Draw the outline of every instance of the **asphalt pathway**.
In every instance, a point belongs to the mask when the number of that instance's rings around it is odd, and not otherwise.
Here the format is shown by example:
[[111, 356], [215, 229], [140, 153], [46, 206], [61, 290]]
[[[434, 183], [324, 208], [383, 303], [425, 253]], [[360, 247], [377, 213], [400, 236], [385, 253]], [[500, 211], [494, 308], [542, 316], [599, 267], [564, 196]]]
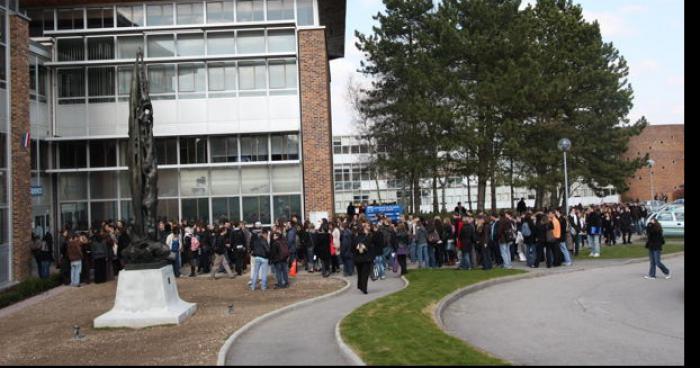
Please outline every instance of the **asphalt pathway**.
[[520, 280], [488, 288], [466, 295], [444, 310], [443, 319], [449, 332], [477, 347], [516, 364], [533, 365], [684, 365], [684, 256], [661, 259], [672, 271], [672, 279], [666, 280], [658, 269], [656, 280], [642, 279], [649, 267], [648, 263], [621, 264], [612, 267], [590, 268], [577, 272], [557, 273], [536, 278]]
[[[352, 283], [348, 290], [339, 295], [301, 307], [263, 321], [239, 337], [232, 345], [226, 355], [226, 365], [352, 365], [353, 363], [342, 354], [335, 338], [335, 327], [338, 321], [355, 309], [371, 301], [401, 289], [405, 285], [399, 275], [387, 271], [387, 279], [369, 282], [367, 296], [357, 289], [357, 276], [347, 279]], [[270, 297], [274, 297], [274, 291], [267, 291], [271, 293]]]

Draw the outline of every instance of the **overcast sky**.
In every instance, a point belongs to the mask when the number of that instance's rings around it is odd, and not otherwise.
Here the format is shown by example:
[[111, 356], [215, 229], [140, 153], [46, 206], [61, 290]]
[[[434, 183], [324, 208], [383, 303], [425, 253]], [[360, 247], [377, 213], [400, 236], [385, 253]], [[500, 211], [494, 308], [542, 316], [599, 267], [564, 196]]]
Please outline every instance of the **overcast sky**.
[[[575, 0], [574, 2], [582, 5], [586, 20], [598, 20], [604, 41], [613, 43], [628, 62], [630, 73], [629, 79], [634, 91], [634, 106], [629, 115], [630, 121], [635, 121], [644, 115], [652, 124], [684, 124], [684, 5], [682, 0]], [[354, 134], [354, 126], [346, 94], [347, 83], [350, 77], [361, 80], [363, 76], [356, 71], [363, 56], [355, 47], [354, 30], [369, 34], [375, 22], [371, 16], [384, 9], [382, 0], [348, 0], [346, 23], [345, 58], [331, 61], [333, 131], [334, 135]]]

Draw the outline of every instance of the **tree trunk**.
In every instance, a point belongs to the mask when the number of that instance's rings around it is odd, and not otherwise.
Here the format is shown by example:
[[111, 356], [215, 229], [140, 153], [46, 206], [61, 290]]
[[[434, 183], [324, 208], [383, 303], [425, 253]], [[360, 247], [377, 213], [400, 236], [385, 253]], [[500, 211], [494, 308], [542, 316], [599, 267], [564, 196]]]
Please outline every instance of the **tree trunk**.
[[438, 193], [437, 190], [437, 175], [434, 171], [433, 173], [432, 182], [433, 212], [434, 213], [438, 213], [439, 211]]
[[514, 202], [515, 200], [514, 196], [513, 177], [513, 160], [511, 156], [510, 165], [510, 194], [511, 210], [513, 211], [515, 210], [515, 206]]
[[413, 179], [413, 187], [414, 209], [414, 213], [416, 214], [420, 214], [421, 210], [421, 191], [419, 179], [418, 180], [417, 175], [415, 175]]
[[494, 169], [491, 173], [491, 209], [493, 213], [497, 210], [496, 191], [495, 171]]
[[447, 212], [446, 203], [446, 187], [448, 182], [448, 178], [445, 178], [445, 180], [440, 182], [441, 186], [442, 196], [442, 207], [441, 211], [446, 213]]
[[468, 208], [471, 213], [473, 211], [471, 197], [471, 191], [470, 178], [471, 177], [467, 176], [467, 188], [468, 204]]

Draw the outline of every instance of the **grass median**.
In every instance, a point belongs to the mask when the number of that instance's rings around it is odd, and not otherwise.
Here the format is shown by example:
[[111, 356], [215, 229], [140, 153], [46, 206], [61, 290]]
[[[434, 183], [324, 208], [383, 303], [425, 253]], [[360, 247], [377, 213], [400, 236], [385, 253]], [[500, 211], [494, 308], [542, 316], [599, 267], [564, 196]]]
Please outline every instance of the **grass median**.
[[504, 365], [508, 362], [490, 356], [443, 332], [435, 323], [432, 316], [433, 310], [440, 300], [455, 290], [489, 279], [514, 275], [525, 271], [496, 269], [488, 271], [477, 270], [467, 271], [457, 271], [453, 269], [440, 269], [436, 270], [411, 270], [406, 276], [411, 283], [406, 289], [367, 304], [354, 311], [341, 322], [341, 336], [368, 365]]
[[[629, 245], [623, 245], [619, 244], [611, 246], [601, 245], [601, 249], [600, 256], [596, 259], [616, 259], [635, 258], [648, 257], [648, 250], [643, 242], [636, 242]], [[663, 247], [662, 258], [664, 254], [670, 254], [684, 251], [684, 239], [671, 238], [667, 238], [666, 243]], [[590, 248], [587, 247], [580, 251], [578, 256], [574, 258], [578, 260], [593, 259], [591, 256], [589, 258]]]

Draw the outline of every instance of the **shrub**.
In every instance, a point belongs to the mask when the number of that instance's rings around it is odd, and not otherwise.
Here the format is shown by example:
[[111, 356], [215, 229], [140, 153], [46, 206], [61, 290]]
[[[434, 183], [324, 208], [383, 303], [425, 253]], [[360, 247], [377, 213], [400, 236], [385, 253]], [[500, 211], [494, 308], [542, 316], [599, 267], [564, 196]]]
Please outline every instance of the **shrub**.
[[55, 274], [46, 279], [42, 279], [33, 277], [26, 280], [1, 292], [0, 293], [0, 309], [13, 304], [14, 304], [31, 297], [58, 286], [61, 285], [61, 278], [60, 274]]

